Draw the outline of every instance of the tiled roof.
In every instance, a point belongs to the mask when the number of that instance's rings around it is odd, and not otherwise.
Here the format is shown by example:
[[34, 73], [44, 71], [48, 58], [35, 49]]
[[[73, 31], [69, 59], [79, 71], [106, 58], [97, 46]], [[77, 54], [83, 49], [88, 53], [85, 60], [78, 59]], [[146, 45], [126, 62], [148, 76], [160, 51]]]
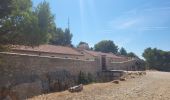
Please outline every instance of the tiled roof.
[[70, 47], [63, 46], [59, 46], [44, 44], [46, 45], [42, 45], [35, 47], [23, 46], [19, 45], [15, 46], [17, 45], [11, 47], [13, 48], [11, 49], [16, 50], [31, 51], [34, 52], [44, 52], [51, 53], [64, 54], [79, 55], [83, 55], [81, 53]]
[[94, 51], [87, 50], [83, 50], [86, 52], [94, 56], [96, 56], [105, 55], [106, 57], [115, 58], [125, 58], [120, 56], [115, 55], [112, 53], [106, 53]]

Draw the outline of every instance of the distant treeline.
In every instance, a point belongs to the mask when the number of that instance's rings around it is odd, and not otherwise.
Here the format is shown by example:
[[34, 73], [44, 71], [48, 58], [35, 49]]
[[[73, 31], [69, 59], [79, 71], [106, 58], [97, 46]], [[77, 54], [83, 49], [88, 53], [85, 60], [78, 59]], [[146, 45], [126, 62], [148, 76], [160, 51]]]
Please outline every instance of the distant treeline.
[[154, 49], [150, 48], [149, 48], [145, 49], [145, 50], [143, 54], [144, 59], [145, 57], [146, 62], [146, 66], [150, 69], [154, 69], [162, 71], [170, 71], [170, 51], [165, 51], [157, 49], [158, 48], [152, 48]]

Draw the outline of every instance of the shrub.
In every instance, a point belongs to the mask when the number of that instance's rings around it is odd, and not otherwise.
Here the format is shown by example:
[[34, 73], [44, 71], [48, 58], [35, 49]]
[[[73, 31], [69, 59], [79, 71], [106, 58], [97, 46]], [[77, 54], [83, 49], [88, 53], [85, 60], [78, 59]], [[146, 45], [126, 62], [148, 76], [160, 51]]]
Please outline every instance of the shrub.
[[87, 74], [81, 71], [80, 72], [78, 76], [78, 84], [88, 84], [94, 82], [94, 78], [92, 74], [89, 73]]

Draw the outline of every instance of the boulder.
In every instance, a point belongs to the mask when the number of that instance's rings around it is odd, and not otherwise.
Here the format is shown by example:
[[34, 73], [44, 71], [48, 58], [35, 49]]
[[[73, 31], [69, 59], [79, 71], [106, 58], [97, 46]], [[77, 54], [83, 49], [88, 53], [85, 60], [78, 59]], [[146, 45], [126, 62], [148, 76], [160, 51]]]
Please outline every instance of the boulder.
[[72, 93], [75, 92], [79, 92], [83, 90], [83, 85], [81, 83], [80, 85], [72, 87], [71, 87], [67, 90]]
[[119, 84], [119, 80], [113, 80], [112, 83]]
[[120, 81], [126, 81], [126, 78], [120, 78]]
[[139, 72], [139, 75], [142, 76], [143, 74], [143, 72]]

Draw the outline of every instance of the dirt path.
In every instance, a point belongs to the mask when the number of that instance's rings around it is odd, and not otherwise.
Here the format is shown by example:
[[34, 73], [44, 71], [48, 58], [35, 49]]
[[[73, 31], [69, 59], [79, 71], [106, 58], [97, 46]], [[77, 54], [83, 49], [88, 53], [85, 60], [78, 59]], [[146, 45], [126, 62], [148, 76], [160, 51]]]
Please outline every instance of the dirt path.
[[92, 84], [85, 86], [83, 91], [79, 93], [70, 93], [67, 91], [57, 93], [53, 93], [45, 95], [38, 96], [31, 99], [29, 100], [170, 100], [170, 73], [162, 72], [147, 72], [147, 75], [145, 76], [133, 79], [130, 79], [124, 82], [120, 82], [120, 84], [115, 84], [110, 82], [108, 83], [102, 83]]

